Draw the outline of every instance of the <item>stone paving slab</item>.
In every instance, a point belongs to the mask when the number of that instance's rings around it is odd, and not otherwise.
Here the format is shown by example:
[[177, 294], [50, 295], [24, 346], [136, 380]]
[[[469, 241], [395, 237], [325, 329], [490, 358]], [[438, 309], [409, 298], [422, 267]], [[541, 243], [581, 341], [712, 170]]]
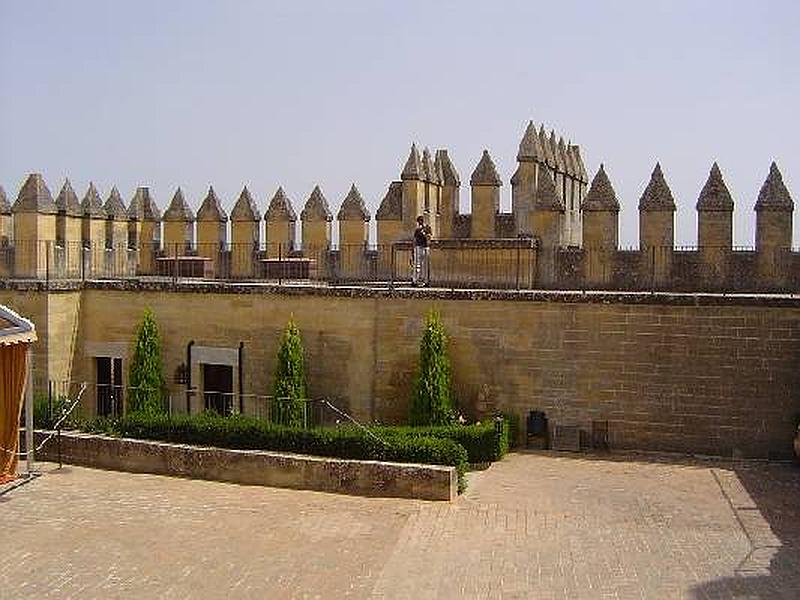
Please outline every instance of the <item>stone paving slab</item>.
[[668, 457], [559, 455], [551, 453], [513, 454], [485, 471], [471, 473], [468, 494], [451, 503], [353, 497], [67, 467], [60, 471], [47, 464], [43, 476], [0, 495], [0, 526], [4, 532], [0, 565], [0, 598], [342, 598], [800, 598], [800, 469], [792, 465], [751, 462], [691, 461]]

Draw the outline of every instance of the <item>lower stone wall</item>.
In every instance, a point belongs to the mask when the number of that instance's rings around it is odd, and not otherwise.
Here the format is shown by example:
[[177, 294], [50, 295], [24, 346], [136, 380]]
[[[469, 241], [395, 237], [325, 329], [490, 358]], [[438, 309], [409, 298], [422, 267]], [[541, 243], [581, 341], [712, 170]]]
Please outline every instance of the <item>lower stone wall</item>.
[[[513, 412], [523, 419], [530, 410], [544, 410], [552, 424], [575, 425], [588, 432], [594, 421], [607, 421], [611, 448], [698, 453], [723, 456], [790, 457], [795, 420], [800, 412], [800, 297], [675, 294], [481, 291], [258, 286], [205, 284], [128, 283], [90, 283], [80, 293], [80, 313], [77, 342], [62, 336], [45, 340], [51, 356], [73, 352], [71, 379], [94, 382], [92, 349], [107, 346], [123, 349], [123, 370], [130, 361], [135, 331], [145, 306], [153, 309], [161, 329], [166, 380], [178, 410], [185, 410], [186, 386], [173, 376], [186, 358], [187, 344], [235, 353], [241, 341], [243, 394], [269, 394], [280, 334], [291, 316], [298, 323], [304, 340], [310, 396], [325, 397], [360, 420], [393, 423], [406, 421], [425, 314], [432, 308], [439, 310], [449, 336], [454, 389], [460, 410], [472, 418], [485, 418], [497, 410]], [[32, 292], [5, 290], [2, 295], [25, 314], [24, 304], [43, 312], [39, 305], [71, 291]], [[94, 410], [91, 388], [86, 395], [87, 412]]]
[[[457, 476], [455, 467], [338, 459], [262, 451], [212, 448], [75, 433], [63, 433], [61, 437], [61, 458], [65, 463], [112, 470], [175, 476], [243, 484], [321, 491], [363, 496], [413, 498], [427, 500], [454, 500], [457, 494]], [[37, 456], [37, 460], [57, 461], [58, 457], [56, 440], [52, 439]], [[36, 444], [40, 443], [49, 432], [36, 432]]]

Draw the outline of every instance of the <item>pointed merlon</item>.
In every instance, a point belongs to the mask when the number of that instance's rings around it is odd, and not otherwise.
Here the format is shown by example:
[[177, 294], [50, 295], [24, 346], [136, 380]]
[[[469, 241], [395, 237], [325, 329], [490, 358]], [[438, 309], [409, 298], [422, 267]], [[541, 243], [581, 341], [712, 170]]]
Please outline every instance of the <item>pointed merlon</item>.
[[68, 216], [81, 216], [81, 208], [80, 203], [68, 177], [64, 183], [56, 199], [56, 205], [60, 214], [64, 214]]
[[29, 213], [36, 212], [46, 214], [54, 214], [59, 211], [46, 184], [41, 174], [35, 173], [29, 175], [19, 192], [17, 199], [12, 208], [12, 212], [17, 213]]
[[437, 150], [435, 155], [434, 162], [434, 170], [437, 182], [438, 185], [443, 186], [444, 184], [444, 173], [442, 159], [441, 155], [439, 150]]
[[401, 180], [421, 180], [423, 176], [423, 170], [422, 163], [416, 144], [412, 144], [411, 150], [401, 174]]
[[612, 185], [604, 169], [603, 163], [601, 164], [581, 205], [581, 211], [602, 211], [619, 212], [620, 205]]
[[720, 170], [716, 162], [714, 162], [710, 171], [708, 178], [701, 191], [696, 204], [696, 210], [701, 211], [723, 211], [730, 212], [734, 210], [734, 203], [730, 193], [724, 181]]
[[358, 221], [369, 222], [371, 218], [365, 204], [364, 199], [354, 183], [353, 183], [347, 195], [343, 201], [337, 216], [337, 220], [342, 221]]
[[402, 182], [398, 181], [390, 182], [389, 187], [376, 213], [376, 220], [402, 220]]
[[107, 200], [104, 206], [105, 211], [109, 219], [123, 221], [128, 219], [128, 214], [121, 196], [116, 186], [114, 186], [111, 191]]
[[447, 149], [439, 149], [436, 153], [436, 161], [441, 165], [442, 179], [442, 184], [448, 186], [460, 186], [460, 177], [449, 157]]
[[438, 184], [438, 181], [434, 164], [432, 160], [430, 151], [427, 147], [423, 150], [422, 161], [422, 179], [431, 183]]
[[570, 145], [569, 149], [576, 167], [576, 176], [580, 181], [584, 183], [588, 183], [588, 174], [585, 168], [580, 152], [580, 147], [577, 145]]
[[161, 217], [160, 211], [151, 195], [148, 187], [138, 187], [132, 199], [128, 209], [128, 215], [131, 220], [146, 221], [159, 221]]
[[551, 167], [555, 167], [555, 160], [550, 143], [544, 128], [544, 124], [541, 124], [539, 132], [540, 145], [541, 145], [543, 152], [543, 159], [546, 164]]
[[0, 214], [11, 214], [11, 206], [7, 198], [5, 191], [1, 185], [0, 188]]
[[488, 150], [484, 150], [481, 158], [471, 176], [470, 183], [473, 186], [491, 186], [498, 187], [502, 185], [502, 182], [497, 171], [494, 163], [489, 154]]
[[651, 178], [642, 195], [638, 207], [640, 211], [676, 211], [676, 205], [672, 193], [665, 179], [659, 162], [656, 165], [652, 173]]
[[563, 212], [565, 207], [556, 190], [554, 182], [549, 170], [540, 168], [537, 189], [534, 198], [534, 209], [542, 211], [548, 211]]
[[773, 161], [767, 178], [761, 188], [755, 206], [755, 211], [781, 211], [792, 212], [794, 207], [793, 201], [790, 194], [783, 181], [782, 176], [775, 162]]
[[566, 168], [566, 173], [570, 176], [574, 178], [579, 179], [579, 170], [573, 154], [571, 141], [566, 143], [565, 148], [565, 152], [564, 152]]
[[301, 221], [332, 221], [332, 215], [327, 200], [317, 184], [312, 191], [301, 213], [300, 217]]
[[534, 161], [544, 162], [545, 158], [539, 135], [534, 125], [533, 121], [529, 121], [528, 125], [520, 142], [517, 155], [517, 162]]
[[554, 167], [558, 170], [563, 170], [560, 164], [560, 160], [558, 154], [558, 146], [556, 138], [555, 131], [551, 129], [549, 138], [548, 139], [548, 153], [552, 158], [552, 163]]
[[261, 217], [260, 213], [255, 202], [246, 185], [245, 184], [231, 212], [230, 219], [236, 222], [255, 222], [260, 221]]
[[228, 217], [222, 206], [220, 201], [213, 188], [213, 186], [209, 186], [208, 192], [197, 212], [197, 221], [227, 222]]
[[90, 182], [86, 192], [81, 202], [81, 209], [82, 215], [92, 218], [106, 218], [107, 216], [102, 200], [93, 182]]
[[290, 200], [284, 191], [280, 186], [271, 200], [265, 215], [266, 221], [285, 221], [294, 222], [297, 220], [297, 216]]
[[562, 173], [568, 174], [568, 163], [566, 153], [566, 146], [562, 137], [558, 141], [556, 145], [556, 162], [558, 167]]
[[195, 220], [194, 214], [190, 207], [185, 199], [182, 189], [178, 186], [170, 204], [164, 214], [163, 221], [173, 221], [190, 222]]

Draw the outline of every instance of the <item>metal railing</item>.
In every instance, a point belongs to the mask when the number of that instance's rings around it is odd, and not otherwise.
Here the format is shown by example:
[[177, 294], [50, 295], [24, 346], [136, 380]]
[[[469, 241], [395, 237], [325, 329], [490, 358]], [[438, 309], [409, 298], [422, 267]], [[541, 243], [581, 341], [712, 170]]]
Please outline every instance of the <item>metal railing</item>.
[[[433, 240], [421, 271], [421, 281], [430, 286], [448, 288], [616, 290], [735, 291], [795, 291], [800, 289], [800, 253], [784, 248], [755, 249], [738, 247], [652, 247], [640, 249], [620, 249], [609, 247], [542, 248], [531, 238], [484, 240]], [[174, 283], [196, 280], [287, 284], [404, 286], [415, 280], [414, 250], [410, 241], [376, 245], [358, 244], [307, 244], [297, 249], [293, 243], [243, 244], [196, 244], [152, 242], [132, 248], [126, 243], [68, 243], [15, 241], [14, 245], [0, 246], [0, 278], [52, 282], [112, 279], [152, 278]]]

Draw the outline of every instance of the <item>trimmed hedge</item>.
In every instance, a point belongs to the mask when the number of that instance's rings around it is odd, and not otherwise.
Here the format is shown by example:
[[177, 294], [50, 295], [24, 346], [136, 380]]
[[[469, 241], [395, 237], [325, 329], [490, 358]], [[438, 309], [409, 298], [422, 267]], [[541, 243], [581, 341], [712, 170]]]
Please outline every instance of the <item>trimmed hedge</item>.
[[451, 466], [457, 468], [459, 493], [466, 488], [465, 474], [468, 467], [468, 453], [458, 442], [443, 436], [392, 435], [372, 437], [362, 429], [352, 427], [301, 429], [287, 427], [239, 415], [223, 417], [210, 412], [197, 415], [161, 415], [131, 414], [119, 419], [98, 418], [84, 423], [81, 428], [85, 431], [116, 436], [238, 449], [273, 450], [347, 459], [382, 460]]
[[393, 439], [399, 437], [426, 438], [449, 439], [463, 446], [467, 452], [469, 462], [474, 464], [492, 462], [502, 459], [509, 450], [511, 439], [511, 430], [508, 419], [504, 419], [502, 433], [498, 436], [493, 420], [469, 425], [458, 425], [419, 427], [409, 426], [386, 426], [369, 428], [378, 436], [385, 439]]

